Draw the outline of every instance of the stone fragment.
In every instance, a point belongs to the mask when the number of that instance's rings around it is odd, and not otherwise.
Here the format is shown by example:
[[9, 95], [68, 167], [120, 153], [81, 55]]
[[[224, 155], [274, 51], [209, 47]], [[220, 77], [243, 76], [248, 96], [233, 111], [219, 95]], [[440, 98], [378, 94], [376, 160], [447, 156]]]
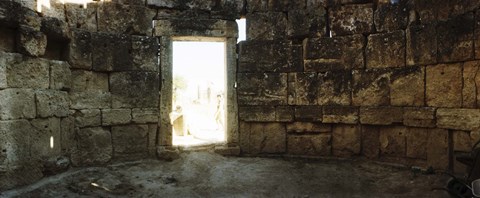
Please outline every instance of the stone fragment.
[[408, 108], [404, 108], [403, 117], [403, 124], [407, 126], [419, 127], [423, 127], [434, 128], [436, 125], [435, 108], [416, 108], [412, 107], [410, 108], [406, 107]]
[[290, 106], [279, 106], [275, 107], [275, 121], [280, 122], [290, 122], [294, 121], [294, 117], [295, 111], [294, 107]]
[[67, 59], [72, 68], [85, 69], [90, 70], [92, 67], [92, 38], [91, 33], [83, 30], [73, 29], [71, 34], [71, 41], [68, 47], [68, 54]]
[[435, 25], [412, 24], [407, 28], [406, 33], [406, 64], [410, 66], [413, 65], [422, 65], [433, 64], [437, 63], [437, 34]]
[[279, 123], [247, 123], [243, 122], [240, 126], [240, 133], [242, 136], [240, 139], [241, 144], [242, 152], [252, 154], [266, 154], [281, 153], [285, 152], [286, 148], [286, 131], [285, 124]]
[[437, 123], [437, 127], [442, 128], [449, 129], [462, 130], [469, 131], [474, 130], [480, 127], [480, 122], [478, 122], [480, 119], [480, 109], [461, 109], [439, 108], [436, 113]]
[[29, 118], [35, 118], [36, 114], [35, 102], [33, 90], [25, 89], [7, 89], [3, 90], [0, 90], [0, 120], [9, 120]]
[[474, 23], [474, 18], [473, 13], [467, 13], [467, 14], [452, 18], [446, 21], [439, 22], [437, 27], [438, 39], [438, 60], [441, 62], [452, 62], [470, 60], [474, 58], [474, 45], [473, 41]]
[[48, 60], [42, 59], [27, 58], [22, 60], [8, 64], [6, 70], [8, 87], [27, 88], [49, 89], [50, 80], [49, 76], [50, 64]]
[[109, 90], [108, 74], [89, 71], [83, 70], [72, 70], [72, 85], [71, 92], [75, 92], [94, 91], [94, 90], [108, 92]]
[[77, 127], [83, 128], [84, 127], [92, 127], [99, 126], [102, 124], [102, 120], [101, 111], [98, 109], [81, 109], [83, 110], [78, 110], [73, 113], [73, 115], [76, 128]]
[[333, 155], [338, 156], [351, 156], [355, 155], [360, 154], [361, 148], [361, 131], [359, 126], [353, 125], [337, 125], [333, 127], [332, 136], [332, 149]]
[[287, 142], [288, 154], [293, 155], [300, 156], [298, 155], [305, 156], [330, 156], [332, 148], [331, 144], [332, 140], [331, 134], [326, 134], [320, 133], [322, 134], [308, 135], [288, 135]]
[[274, 121], [276, 120], [276, 116], [275, 107], [271, 106], [240, 106], [238, 112], [239, 110], [239, 119], [243, 121], [250, 122], [265, 122]]
[[337, 72], [327, 72], [318, 74], [319, 80], [318, 93], [317, 91], [318, 99], [318, 105], [350, 105], [351, 103], [352, 76], [351, 72], [344, 71], [344, 72], [339, 71]]
[[132, 36], [132, 46], [133, 70], [150, 71], [154, 71], [159, 72], [158, 58], [159, 44], [157, 38], [153, 37], [143, 36]]
[[364, 54], [363, 50], [365, 43], [365, 38], [361, 35], [353, 35], [351, 36], [347, 36], [327, 38], [309, 38], [304, 40], [304, 47], [305, 71], [320, 72], [325, 72], [333, 70], [344, 70], [364, 68]]
[[63, 90], [63, 91], [70, 90], [71, 86], [71, 73], [70, 66], [67, 62], [61, 61], [51, 61], [50, 64], [50, 89]]
[[287, 132], [290, 133], [327, 133], [332, 131], [332, 127], [330, 125], [326, 124], [315, 123], [309, 122], [294, 122], [292, 123], [287, 123], [286, 128], [287, 126]]
[[237, 73], [237, 79], [238, 89], [237, 87], [238, 103], [240, 105], [283, 105], [287, 104], [287, 74], [283, 73]]
[[112, 95], [112, 107], [115, 108], [133, 107], [134, 108], [153, 108], [158, 107], [159, 103], [159, 74], [152, 72], [118, 72], [110, 74], [109, 84], [110, 82], [110, 91]]
[[132, 120], [132, 114], [131, 109], [102, 109], [102, 125], [105, 126], [118, 125], [123, 124], [127, 124], [131, 122]]
[[47, 44], [47, 36], [41, 32], [37, 31], [30, 27], [26, 26], [21, 26], [18, 31], [19, 32], [16, 40], [17, 46], [17, 50], [21, 53], [30, 56], [34, 56], [36, 57], [44, 55], [46, 50]]
[[429, 135], [427, 145], [427, 164], [435, 169], [446, 170], [447, 170], [449, 162], [449, 155], [448, 136], [448, 132], [447, 130], [439, 129], [431, 129]]
[[462, 107], [467, 108], [477, 108], [480, 103], [480, 94], [478, 90], [478, 87], [480, 87], [480, 75], [478, 75], [480, 72], [480, 61], [471, 61], [469, 62], [465, 62], [463, 66], [463, 81], [462, 98], [463, 102], [462, 103]]
[[[288, 37], [296, 38], [315, 37], [320, 37], [326, 35], [326, 10], [324, 7], [314, 8], [310, 8], [305, 9], [295, 10], [288, 10], [287, 32]], [[297, 2], [302, 2], [301, 0]]]
[[350, 124], [354, 124], [358, 123], [359, 117], [358, 108], [353, 107], [337, 106], [326, 106], [324, 107], [323, 108], [323, 113], [322, 122], [325, 123], [339, 123]]
[[403, 69], [394, 70], [390, 79], [391, 82], [390, 87], [390, 104], [394, 106], [424, 106], [425, 92], [425, 79], [424, 81], [425, 73], [425, 69], [422, 67], [411, 67]]
[[461, 107], [462, 101], [462, 64], [440, 64], [433, 66], [427, 66], [426, 71], [426, 105], [434, 107]]
[[35, 159], [39, 160], [44, 161], [50, 158], [59, 156], [61, 153], [61, 125], [60, 118], [50, 117], [52, 118], [40, 119], [34, 119], [30, 122], [33, 128], [32, 132], [30, 134], [31, 139], [30, 140], [31, 144], [30, 146], [31, 152], [31, 156]]
[[419, 128], [409, 128], [406, 134], [406, 157], [418, 159], [427, 159], [427, 146], [429, 134], [429, 129]]
[[75, 29], [80, 29], [88, 31], [93, 32], [97, 31], [97, 23], [96, 16], [98, 4], [96, 3], [88, 3], [86, 8], [81, 5], [69, 4], [65, 4], [65, 13], [68, 20], [67, 19], [68, 26], [72, 29], [77, 28]]
[[238, 37], [237, 24], [233, 21], [214, 19], [198, 19], [192, 20], [191, 17], [185, 17], [183, 18], [179, 17], [175, 19], [165, 19], [155, 20], [155, 30], [154, 35], [157, 36], [205, 36], [205, 33], [212, 37], [227, 37], [236, 38]]
[[104, 3], [98, 6], [97, 13], [97, 23], [98, 31], [102, 32], [115, 33], [127, 34], [134, 35], [151, 35], [152, 31], [152, 19], [155, 17], [156, 13], [154, 9], [151, 9], [144, 6], [128, 5], [124, 5], [116, 3]]
[[288, 73], [288, 105], [317, 105], [317, 92], [319, 85], [317, 75], [316, 73]]
[[134, 108], [136, 109], [132, 109], [132, 122], [141, 124], [148, 123], [158, 123], [159, 121], [159, 110], [155, 108], [142, 109]]
[[372, 4], [353, 4], [351, 5], [345, 5], [338, 7], [333, 8], [329, 13], [330, 24], [330, 28], [332, 32], [332, 36], [344, 35], [355, 34], [369, 33], [374, 30], [373, 23], [373, 17], [374, 13]]
[[75, 109], [97, 109], [110, 108], [111, 106], [111, 95], [109, 92], [97, 91], [88, 91], [84, 92], [79, 92], [71, 93], [70, 95], [70, 99], [71, 103], [70, 108]]
[[380, 128], [379, 136], [380, 144], [380, 154], [382, 155], [394, 157], [405, 157], [406, 153], [405, 154], [406, 148], [405, 149], [406, 141], [406, 136], [407, 130], [405, 127], [399, 126], [394, 126], [390, 127], [384, 127]]
[[360, 110], [360, 123], [364, 124], [379, 125], [390, 125], [394, 123], [402, 123], [403, 121], [403, 109], [400, 107], [361, 107]]
[[390, 101], [389, 95], [390, 83], [390, 79], [391, 73], [387, 71], [381, 70], [365, 70], [363, 71], [353, 71], [353, 83], [352, 100], [352, 104], [356, 106], [376, 106], [389, 105]]
[[87, 128], [79, 129], [76, 134], [77, 140], [77, 147], [72, 154], [71, 159], [73, 165], [78, 166], [84, 166], [104, 164], [110, 161], [112, 157], [113, 152], [112, 143], [112, 136], [109, 130], [99, 127], [94, 127], [92, 128]]
[[35, 100], [37, 108], [37, 117], [50, 117], [54, 116], [59, 117], [64, 117], [68, 116], [69, 112], [70, 101], [69, 100], [68, 93], [63, 91], [46, 90], [44, 91], [36, 91], [35, 96]]
[[397, 67], [401, 67], [405, 66], [405, 32], [401, 30], [393, 32], [376, 34], [372, 34], [368, 36], [366, 51], [366, 64], [367, 68], [374, 68]]
[[408, 15], [409, 15], [407, 6], [405, 1], [401, 1], [401, 2], [396, 4], [386, 3], [378, 3], [374, 15], [374, 23], [377, 31], [384, 32], [392, 32], [398, 30], [404, 29], [407, 25], [408, 21]]
[[284, 12], [274, 12], [262, 13], [256, 12], [258, 13], [247, 13], [246, 18], [248, 22], [246, 25], [247, 32], [247, 36], [248, 40], [272, 40], [281, 39], [286, 37], [287, 22], [287, 18]]
[[366, 157], [370, 159], [378, 158], [380, 150], [380, 135], [379, 137], [380, 131], [380, 127], [376, 126], [366, 125], [362, 125], [361, 131], [362, 130], [361, 136], [362, 144], [362, 154]]
[[322, 107], [320, 106], [295, 106], [295, 121], [315, 122], [321, 122], [322, 120]]
[[[239, 43], [239, 53], [238, 68], [239, 72], [292, 72], [298, 70], [298, 67], [303, 67], [292, 62], [293, 58], [297, 55], [294, 50], [294, 47], [291, 41], [286, 41], [282, 40], [280, 41], [276, 40], [274, 41], [248, 41]], [[260, 61], [258, 58], [259, 56], [262, 57]]]
[[148, 151], [148, 125], [127, 125], [125, 126], [116, 126], [112, 127], [112, 140], [114, 151], [114, 157], [135, 156], [143, 156], [147, 155]]

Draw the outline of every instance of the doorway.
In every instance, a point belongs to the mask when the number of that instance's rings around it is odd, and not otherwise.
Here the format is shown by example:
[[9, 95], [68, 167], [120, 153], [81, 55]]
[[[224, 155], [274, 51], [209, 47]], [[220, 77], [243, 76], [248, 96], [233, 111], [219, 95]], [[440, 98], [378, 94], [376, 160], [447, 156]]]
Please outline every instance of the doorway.
[[226, 139], [226, 112], [228, 112], [225, 98], [227, 93], [226, 78], [226, 43], [224, 39], [177, 38], [173, 39], [172, 54], [172, 111], [170, 114], [170, 119], [172, 127], [172, 141], [173, 145], [186, 146], [192, 146], [225, 143]]

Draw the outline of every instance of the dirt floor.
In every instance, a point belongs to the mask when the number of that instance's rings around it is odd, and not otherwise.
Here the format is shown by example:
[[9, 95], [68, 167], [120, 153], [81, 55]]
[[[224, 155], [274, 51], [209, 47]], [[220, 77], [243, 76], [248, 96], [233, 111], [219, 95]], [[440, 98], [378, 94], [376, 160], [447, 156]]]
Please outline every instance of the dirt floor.
[[449, 197], [444, 191], [431, 189], [443, 186], [448, 177], [440, 175], [430, 175], [412, 172], [412, 170], [378, 164], [374, 162], [358, 161], [281, 159], [223, 157], [218, 155], [206, 152], [189, 152], [181, 155], [181, 158], [170, 162], [150, 160], [114, 164], [104, 167], [97, 167], [73, 169], [65, 173], [44, 179], [32, 185], [0, 193], [0, 197], [437, 197]]

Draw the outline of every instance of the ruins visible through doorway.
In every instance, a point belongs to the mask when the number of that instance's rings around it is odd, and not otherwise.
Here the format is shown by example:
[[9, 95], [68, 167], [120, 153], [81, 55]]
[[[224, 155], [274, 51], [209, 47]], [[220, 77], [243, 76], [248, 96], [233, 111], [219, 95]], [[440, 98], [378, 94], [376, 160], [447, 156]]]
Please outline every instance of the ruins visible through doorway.
[[173, 45], [173, 62], [172, 111], [170, 115], [173, 137], [173, 145], [190, 146], [224, 143], [226, 139], [226, 94], [226, 74], [225, 41], [211, 40], [204, 41], [198, 38], [186, 39], [174, 40]]

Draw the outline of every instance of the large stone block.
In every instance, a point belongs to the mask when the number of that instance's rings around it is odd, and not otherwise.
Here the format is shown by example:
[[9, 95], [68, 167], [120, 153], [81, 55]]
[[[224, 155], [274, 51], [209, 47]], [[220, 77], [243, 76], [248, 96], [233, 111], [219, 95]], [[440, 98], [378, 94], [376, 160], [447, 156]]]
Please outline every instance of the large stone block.
[[67, 21], [68, 25], [71, 29], [76, 28], [84, 30], [93, 32], [97, 31], [97, 23], [96, 16], [98, 5], [98, 4], [94, 2], [95, 3], [88, 3], [86, 9], [84, 6], [80, 6], [75, 4], [65, 4], [65, 13], [68, 20]]
[[362, 134], [361, 138], [362, 142], [362, 154], [366, 157], [371, 159], [378, 158], [380, 151], [380, 135], [380, 127], [376, 126], [363, 125], [361, 129], [362, 131], [361, 135]]
[[365, 43], [365, 38], [361, 35], [354, 35], [352, 36], [348, 36], [328, 38], [309, 38], [304, 41], [304, 45], [305, 71], [309, 71], [322, 72], [334, 70], [344, 70], [364, 68], [364, 54], [363, 50]]
[[390, 79], [391, 80], [390, 91], [390, 104], [394, 106], [423, 106], [425, 97], [425, 69], [422, 67], [409, 67], [409, 68], [394, 70]]
[[243, 121], [250, 122], [265, 122], [274, 121], [276, 120], [276, 116], [275, 107], [271, 106], [240, 106], [238, 112], [239, 110], [239, 119]]
[[143, 36], [132, 36], [132, 45], [131, 50], [132, 48], [132, 52], [133, 63], [132, 70], [151, 71], [159, 71], [158, 57], [159, 45], [157, 38], [153, 37]]
[[317, 93], [319, 85], [318, 78], [316, 73], [288, 73], [288, 105], [317, 105]]
[[237, 75], [237, 79], [238, 89], [237, 87], [238, 103], [240, 105], [283, 105], [287, 104], [287, 73], [240, 73]]
[[426, 71], [426, 103], [428, 106], [439, 107], [461, 107], [462, 101], [462, 64], [439, 64], [441, 65], [427, 66]]
[[108, 74], [82, 70], [73, 70], [72, 73], [72, 80], [71, 78], [72, 83], [71, 92], [77, 92], [92, 91], [94, 90], [108, 92], [109, 90]]
[[[302, 66], [301, 63], [296, 62], [292, 61], [296, 57], [301, 56], [301, 52], [297, 53], [294, 46], [291, 41], [279, 40], [273, 41], [251, 41], [241, 42], [239, 45], [239, 55], [238, 68], [239, 72], [291, 72], [301, 70]], [[258, 57], [263, 57], [259, 60]]]
[[347, 71], [342, 72], [338, 71], [339, 72], [327, 72], [318, 74], [319, 80], [318, 93], [317, 91], [318, 99], [318, 105], [351, 105], [352, 76], [351, 72]]
[[21, 165], [27, 163], [30, 159], [30, 136], [32, 132], [33, 128], [27, 120], [15, 120], [13, 121], [0, 121], [0, 150], [1, 148], [0, 157], [0, 164], [7, 167], [12, 166]]
[[135, 156], [144, 156], [148, 154], [148, 134], [149, 130], [148, 125], [128, 125], [124, 126], [116, 126], [112, 127], [112, 139], [114, 151], [114, 157]]
[[70, 101], [67, 92], [61, 91], [45, 90], [43, 91], [36, 91], [35, 96], [35, 100], [37, 108], [37, 116], [45, 118], [46, 117], [50, 117], [54, 116], [59, 117], [64, 117], [68, 116], [69, 112]]
[[321, 106], [295, 106], [295, 121], [315, 122], [321, 122], [322, 120], [322, 116], [323, 110]]
[[294, 118], [295, 110], [293, 106], [276, 106], [275, 109], [275, 121], [280, 122], [290, 122], [294, 121]]
[[284, 153], [286, 149], [286, 131], [285, 124], [279, 123], [242, 123], [240, 128], [242, 151], [246, 153], [253, 154], [263, 154]]
[[74, 121], [76, 127], [81, 127], [79, 128], [88, 127], [92, 127], [99, 126], [102, 124], [102, 120], [101, 111], [98, 109], [85, 109], [81, 110], [78, 110], [73, 113]]
[[126, 124], [130, 123], [132, 119], [132, 114], [131, 109], [102, 109], [102, 125], [105, 126], [117, 125]]
[[403, 121], [403, 109], [400, 107], [361, 107], [360, 110], [360, 123], [364, 124], [379, 125], [390, 125], [394, 123], [402, 123]]
[[427, 146], [429, 134], [430, 129], [418, 128], [409, 128], [406, 134], [406, 156], [410, 158], [421, 159], [427, 159]]
[[10, 70], [13, 74], [13, 66], [9, 66], [9, 65], [13, 65], [21, 61], [22, 61], [22, 56], [21, 54], [13, 53], [8, 53], [0, 52], [0, 88], [2, 89], [7, 88], [9, 87], [8, 80], [10, 74], [6, 72], [9, 70], [7, 68], [11, 67]]
[[329, 13], [330, 24], [330, 28], [332, 32], [332, 36], [345, 35], [354, 34], [371, 33], [374, 29], [374, 24], [373, 19], [374, 13], [372, 4], [353, 4], [351, 5], [346, 5], [338, 7], [333, 8]]
[[463, 81], [462, 98], [463, 102], [462, 103], [462, 107], [467, 108], [477, 108], [480, 104], [480, 93], [478, 87], [480, 87], [480, 75], [480, 61], [471, 61], [469, 62], [465, 62], [463, 66]]
[[401, 2], [396, 4], [386, 3], [379, 3], [377, 4], [374, 16], [374, 23], [377, 31], [384, 32], [392, 32], [398, 30], [404, 29], [407, 25], [408, 21], [409, 9], [408, 11], [407, 5], [405, 1], [401, 1]]
[[339, 123], [350, 124], [354, 124], [358, 123], [359, 117], [359, 112], [358, 108], [353, 107], [337, 106], [327, 106], [323, 107], [323, 113], [322, 122], [325, 123]]
[[27, 118], [35, 118], [36, 112], [34, 94], [33, 90], [25, 89], [7, 89], [3, 90], [0, 90], [0, 120], [9, 120]]
[[156, 14], [156, 10], [148, 8], [144, 6], [129, 5], [125, 5], [114, 3], [104, 3], [98, 6], [97, 13], [97, 23], [98, 31], [104, 32], [115, 33], [129, 34], [138, 35], [151, 35], [153, 31], [152, 30], [152, 21]]
[[92, 67], [94, 71], [127, 71], [132, 69], [133, 63], [133, 59], [131, 54], [132, 48], [131, 37], [127, 35], [119, 34], [96, 33], [92, 33]]
[[449, 140], [448, 135], [449, 137], [448, 132], [447, 130], [439, 129], [432, 129], [431, 131], [430, 129], [427, 145], [427, 164], [435, 169], [447, 170], [447, 169], [449, 165], [449, 148], [448, 144]]
[[338, 156], [350, 156], [360, 154], [361, 148], [361, 130], [359, 126], [355, 125], [337, 125], [333, 127], [332, 136], [332, 149], [333, 155]]
[[140, 109], [136, 108], [137, 109], [132, 109], [132, 122], [141, 124], [148, 123], [158, 123], [159, 121], [159, 109], [155, 108]]
[[109, 92], [97, 91], [88, 91], [84, 92], [79, 92], [71, 93], [70, 95], [70, 99], [71, 103], [70, 108], [75, 109], [99, 109], [110, 108], [112, 99], [111, 95]]
[[294, 122], [290, 123], [287, 123], [286, 128], [287, 126], [287, 132], [290, 133], [328, 133], [332, 131], [332, 129], [331, 125], [318, 123], [306, 122]]
[[[238, 38], [237, 25], [234, 21], [214, 19], [198, 19], [198, 15], [196, 16], [175, 16], [175, 19], [165, 19], [155, 20], [155, 29], [154, 36], [200, 36], [223, 37]], [[170, 15], [166, 17], [172, 18]]]
[[152, 72], [118, 72], [110, 74], [110, 89], [112, 96], [112, 107], [115, 108], [133, 107], [140, 108], [158, 107], [159, 95], [159, 74]]
[[53, 118], [39, 119], [35, 119], [30, 122], [34, 130], [30, 133], [31, 151], [31, 156], [35, 159], [39, 160], [44, 161], [50, 158], [60, 156], [61, 152], [61, 140], [62, 142], [61, 133], [61, 122], [60, 118], [56, 118], [52, 117]]
[[474, 23], [474, 18], [473, 13], [467, 13], [467, 14], [456, 17], [443, 22], [439, 22], [437, 27], [438, 39], [438, 60], [441, 62], [452, 62], [470, 60], [474, 59], [474, 51], [473, 47], [474, 45], [473, 41]]
[[32, 58], [26, 58], [11, 63], [7, 65], [7, 81], [8, 87], [27, 88], [32, 88], [47, 89], [49, 88], [50, 80], [49, 72], [50, 68], [50, 64], [48, 60], [44, 59]]
[[[70, 37], [70, 30], [68, 27], [67, 23], [63, 20], [57, 18], [49, 17], [43, 17], [41, 20], [41, 31], [45, 34], [46, 34], [49, 41], [50, 42], [53, 40], [60, 41], [64, 41], [69, 39]], [[46, 45], [52, 45], [52, 43], [50, 43]]]
[[356, 106], [376, 106], [389, 105], [390, 101], [389, 93], [390, 87], [390, 79], [391, 73], [387, 71], [379, 70], [363, 70], [361, 71], [353, 71], [353, 83], [352, 100], [352, 104]]
[[91, 128], [84, 128], [76, 131], [77, 143], [77, 148], [73, 152], [71, 156], [71, 160], [73, 165], [78, 166], [87, 166], [104, 164], [110, 161], [112, 157], [113, 152], [112, 141], [112, 136], [110, 131], [100, 127], [95, 127]]
[[287, 141], [287, 145], [288, 151], [286, 152], [290, 155], [309, 156], [327, 156], [331, 155], [332, 151], [332, 139], [331, 134], [316, 134], [314, 135], [288, 135]]
[[51, 61], [50, 64], [50, 89], [63, 90], [63, 91], [70, 90], [71, 86], [71, 73], [70, 66], [67, 62], [61, 61]]
[[71, 42], [69, 43], [67, 60], [73, 68], [85, 69], [90, 70], [92, 67], [92, 37], [90, 32], [76, 29], [72, 29]]
[[75, 139], [75, 119], [71, 116], [64, 118], [61, 119], [60, 127], [61, 133], [61, 140], [60, 144], [63, 156], [71, 154], [73, 150], [77, 147], [77, 142]]
[[248, 13], [246, 16], [246, 20], [249, 22], [246, 24], [247, 34], [247, 40], [272, 40], [281, 39], [286, 37], [287, 21], [287, 17], [285, 13], [281, 12], [276, 12], [260, 13]]
[[[321, 37], [326, 35], [326, 27], [327, 23], [326, 14], [326, 10], [324, 7], [312, 8], [310, 7], [306, 9], [296, 10], [288, 10], [287, 32], [287, 36], [295, 38], [316, 37]], [[297, 2], [302, 2], [301, 0]]]
[[480, 109], [455, 109], [439, 108], [436, 114], [437, 122], [437, 126], [440, 128], [450, 129], [463, 130], [467, 131], [474, 130], [480, 127]]
[[406, 33], [406, 65], [420, 65], [433, 64], [437, 62], [437, 37], [436, 26], [432, 24], [426, 25], [418, 25], [412, 24], [407, 28]]
[[401, 157], [405, 157], [406, 153], [406, 147], [405, 149], [406, 142], [406, 138], [407, 128], [400, 126], [394, 126], [390, 127], [384, 127], [380, 128], [379, 136], [380, 144], [380, 153], [382, 156]]
[[366, 64], [367, 68], [374, 68], [397, 67], [401, 67], [405, 66], [405, 32], [401, 30], [393, 32], [376, 34], [372, 34], [368, 36], [366, 51]]
[[420, 127], [425, 127], [432, 128], [436, 126], [435, 108], [416, 108], [412, 107], [410, 108], [404, 108], [403, 117], [403, 124], [407, 126]]
[[17, 40], [16, 38], [17, 50], [21, 53], [30, 56], [34, 56], [36, 57], [44, 55], [46, 50], [47, 44], [47, 36], [41, 32], [27, 26], [21, 26], [18, 31]]

